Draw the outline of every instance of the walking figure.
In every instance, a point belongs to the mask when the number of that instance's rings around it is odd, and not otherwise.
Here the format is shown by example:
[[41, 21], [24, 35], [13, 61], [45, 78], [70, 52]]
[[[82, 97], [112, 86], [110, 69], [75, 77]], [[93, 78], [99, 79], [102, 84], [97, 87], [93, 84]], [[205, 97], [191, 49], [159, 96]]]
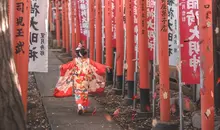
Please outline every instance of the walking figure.
[[102, 93], [104, 92], [105, 83], [104, 81], [104, 77], [107, 67], [104, 65], [98, 63], [86, 57], [87, 53], [87, 52], [83, 45], [79, 44], [75, 51], [76, 51], [77, 58], [74, 58], [73, 60], [66, 64], [61, 65], [60, 68], [60, 77], [58, 82], [54, 91], [54, 96], [57, 97], [65, 97], [72, 96], [74, 92], [75, 96], [75, 100], [78, 107], [77, 111], [79, 115], [83, 114], [88, 106], [89, 105], [88, 96], [89, 93], [93, 94]]

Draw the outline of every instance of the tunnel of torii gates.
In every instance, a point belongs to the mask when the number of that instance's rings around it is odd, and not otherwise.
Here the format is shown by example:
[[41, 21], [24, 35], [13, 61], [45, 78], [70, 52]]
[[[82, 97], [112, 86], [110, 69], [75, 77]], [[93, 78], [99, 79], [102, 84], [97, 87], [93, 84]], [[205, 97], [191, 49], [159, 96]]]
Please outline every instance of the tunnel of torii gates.
[[[140, 113], [144, 114], [152, 112], [155, 118], [155, 84], [152, 80], [152, 86], [151, 88], [149, 72], [152, 65], [148, 64], [153, 62], [153, 81], [156, 75], [156, 64], [159, 70], [160, 106], [160, 118], [161, 122], [170, 122], [170, 96], [169, 73], [169, 37], [168, 10], [171, 3], [166, 0], [76, 0], [49, 0], [49, 31], [53, 31], [53, 24], [55, 24], [57, 46], [61, 48], [67, 53], [75, 56], [74, 51], [76, 47], [81, 41], [88, 49], [90, 58], [100, 63], [104, 63], [111, 68], [107, 73], [106, 78], [107, 85], [113, 85], [116, 94], [125, 96], [125, 68], [127, 72], [126, 80], [127, 84], [127, 93], [125, 99], [129, 105], [133, 105], [135, 110], [136, 100], [140, 97]], [[199, 83], [201, 86], [200, 97], [201, 95], [201, 117], [203, 130], [214, 130], [214, 82], [213, 47], [216, 35], [216, 18], [214, 16], [217, 9], [216, 4], [217, 0], [178, 0], [172, 0], [177, 8], [174, 12], [179, 17], [176, 19], [182, 19], [184, 9], [197, 9], [197, 13], [190, 22], [194, 22], [196, 27], [199, 31], [199, 37], [197, 42], [192, 41], [199, 52], [198, 56], [200, 57], [200, 67], [197, 68], [203, 73], [196, 73], [199, 78]], [[176, 66], [179, 76], [180, 122], [180, 129], [183, 129], [182, 94], [182, 85], [191, 83], [185, 82], [184, 76], [192, 77], [189, 69], [188, 75], [184, 75], [184, 66], [186, 61], [181, 60], [186, 54], [181, 51], [185, 44], [191, 42], [192, 37], [187, 38], [183, 36], [188, 27], [178, 23], [182, 20], [178, 20], [177, 28], [178, 40], [178, 52], [179, 58]], [[12, 23], [14, 16], [19, 16], [24, 18], [24, 35], [23, 39], [24, 43], [29, 43], [29, 33], [31, 0], [15, 0], [15, 2], [21, 2], [25, 8], [22, 13], [18, 12], [17, 7], [12, 0], [9, 0], [9, 21], [11, 26], [12, 42], [21, 40], [14, 36], [15, 32], [15, 24]], [[19, 79], [21, 86], [23, 104], [26, 112], [27, 107], [28, 65], [28, 54], [26, 53], [23, 55], [16, 55], [14, 56]], [[154, 46], [159, 51], [149, 51], [148, 47], [149, 43], [148, 15], [151, 10], [149, 7], [153, 10], [152, 16], [154, 19], [155, 27], [152, 35], [156, 39], [152, 42], [159, 43]], [[137, 79], [139, 79], [139, 87], [140, 93], [137, 97]], [[24, 44], [23, 50], [28, 50], [28, 44]], [[153, 101], [153, 107], [151, 110], [151, 98]], [[159, 63], [154, 59], [158, 59]], [[68, 21], [71, 17], [71, 22]], [[197, 58], [197, 65], [199, 61]], [[152, 87], [152, 94], [150, 92]], [[186, 30], [181, 30], [183, 28]]]

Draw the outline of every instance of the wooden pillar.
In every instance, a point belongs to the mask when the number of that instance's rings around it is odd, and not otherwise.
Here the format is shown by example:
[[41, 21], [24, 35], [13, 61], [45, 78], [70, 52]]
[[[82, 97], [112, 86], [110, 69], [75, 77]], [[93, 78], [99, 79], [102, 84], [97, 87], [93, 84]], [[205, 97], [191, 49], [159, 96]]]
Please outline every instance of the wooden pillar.
[[158, 38], [159, 44], [158, 42], [159, 50], [159, 71], [160, 77], [159, 75], [160, 89], [160, 117], [161, 121], [166, 122], [170, 121], [170, 96], [169, 77], [169, 63], [168, 44], [168, 10], [167, 0], [160, 0], [157, 2], [158, 10], [158, 17], [160, 17], [156, 19], [160, 20], [158, 22]]
[[102, 63], [102, 4], [101, 0], [96, 0], [96, 62], [101, 63]]
[[133, 100], [132, 99], [134, 95], [134, 80], [135, 62], [133, 61], [135, 58], [135, 52], [134, 35], [134, 2], [133, 0], [127, 0], [125, 1], [125, 5], [126, 23], [126, 39], [127, 51], [126, 55], [127, 59], [127, 64], [128, 68], [127, 69], [127, 73], [128, 91], [128, 103], [129, 105], [132, 104]]
[[[113, 54], [112, 37], [112, 17], [111, 0], [105, 0], [105, 33], [106, 37], [105, 35], [106, 41], [106, 65], [110, 67], [110, 68], [114, 67], [113, 66]], [[113, 80], [113, 73], [112, 69], [108, 72], [106, 76], [106, 81], [108, 85], [112, 84]]]
[[65, 38], [66, 44], [65, 42], [66, 49], [66, 53], [68, 53], [69, 55], [70, 51], [70, 47], [69, 40], [70, 42], [69, 35], [69, 18], [68, 13], [69, 15], [68, 6], [68, 0], [65, 0], [65, 5], [64, 3], [65, 11]]
[[49, 13], [48, 11], [49, 15], [49, 24], [50, 32], [52, 32], [52, 23], [53, 25], [52, 18], [52, 4], [53, 0], [50, 0], [49, 3]]
[[201, 94], [201, 114], [202, 122], [201, 120], [202, 130], [209, 130], [214, 129], [214, 75], [213, 70], [214, 66], [213, 61], [213, 22], [212, 9], [213, 3], [212, 5], [212, 0], [200, 0], [199, 3], [199, 22], [200, 42], [201, 42], [200, 47], [200, 54], [201, 72], [203, 72], [201, 77], [205, 77], [204, 78], [200, 80], [202, 81], [201, 85], [202, 89]]
[[89, 29], [90, 33], [90, 43], [89, 41], [90, 45], [90, 49], [89, 47], [90, 51], [88, 52], [90, 52], [89, 57], [90, 55], [90, 59], [94, 60], [94, 40], [95, 34], [94, 36], [95, 31], [94, 33], [95, 29], [94, 31], [95, 18], [94, 5], [95, 7], [94, 0], [89, 0], [89, 23], [90, 31]]
[[80, 42], [80, 28], [79, 15], [79, 7], [77, 6], [79, 6], [77, 1], [75, 1], [76, 3], [76, 46], [77, 44], [77, 47]]
[[140, 81], [140, 99], [141, 111], [143, 112], [147, 111], [147, 106], [151, 107], [150, 106], [150, 96], [149, 77], [149, 72], [148, 68], [149, 56], [148, 51], [146, 51], [148, 48], [148, 44], [145, 42], [148, 41], [147, 24], [147, 19], [146, 0], [138, 0], [137, 6], [138, 10], [138, 16], [137, 14], [138, 24], [138, 42], [139, 58], [139, 62], [140, 68], [139, 73], [140, 73], [139, 77]]
[[116, 59], [117, 65], [116, 69], [117, 81], [117, 89], [121, 90], [122, 89], [123, 75], [123, 68], [124, 52], [124, 30], [123, 25], [124, 27], [123, 22], [123, 0], [116, 0], [116, 20], [115, 18], [116, 22], [116, 51], [117, 57], [116, 55], [117, 61]]
[[65, 37], [65, 10], [64, 12], [65, 8], [64, 3], [65, 0], [61, 0], [62, 12], [62, 46], [64, 50], [66, 49], [65, 42], [66, 44]]
[[61, 46], [60, 41], [60, 17], [59, 4], [59, 0], [55, 0], [56, 10], [56, 34], [57, 46], [60, 47]]
[[[25, 112], [27, 112], [27, 98], [28, 78], [28, 71], [29, 51], [29, 41], [30, 19], [30, 11], [27, 9], [30, 9], [30, 1], [28, 0], [16, 0], [14, 4], [11, 4], [11, 6], [14, 6], [14, 12], [10, 12], [10, 13], [14, 13], [15, 18], [14, 16], [11, 20], [14, 21], [13, 26], [13, 42], [13, 50], [16, 68], [18, 74], [18, 78], [21, 86], [22, 100], [24, 107]], [[18, 18], [22, 19], [19, 24], [16, 22], [16, 18], [17, 20]], [[18, 49], [21, 48], [23, 49]]]
[[72, 57], [75, 57], [75, 53], [76, 43], [75, 28], [75, 7], [76, 7], [74, 2], [75, 1], [71, 0], [71, 11], [72, 15], [71, 13], [72, 17], [71, 15], [72, 20], [71, 18], [72, 26]]

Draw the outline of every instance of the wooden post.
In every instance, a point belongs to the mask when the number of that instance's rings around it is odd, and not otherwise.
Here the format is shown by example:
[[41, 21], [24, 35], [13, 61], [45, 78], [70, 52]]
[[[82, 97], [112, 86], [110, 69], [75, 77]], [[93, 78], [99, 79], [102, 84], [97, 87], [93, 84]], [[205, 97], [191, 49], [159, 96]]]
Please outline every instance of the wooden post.
[[76, 44], [77, 46], [80, 42], [80, 28], [79, 15], [79, 11], [78, 2], [75, 0], [76, 4]]
[[[13, 50], [16, 67], [16, 69], [18, 74], [18, 78], [21, 86], [22, 100], [24, 107], [25, 114], [27, 111], [27, 98], [28, 78], [28, 71], [29, 51], [29, 42], [30, 16], [30, 11], [27, 10], [30, 9], [30, 1], [28, 0], [16, 0], [15, 3], [14, 8], [15, 8], [13, 13], [15, 17], [13, 19], [14, 23], [13, 24], [13, 41]], [[16, 18], [17, 20], [18, 18], [23, 19], [18, 23], [16, 22]]]
[[52, 18], [52, 2], [54, 1], [50, 0], [49, 3], [49, 13], [48, 11], [49, 15], [49, 22], [50, 32], [52, 32], [52, 23], [53, 25]]
[[149, 80], [149, 73], [148, 66], [149, 58], [148, 51], [146, 51], [148, 48], [148, 44], [145, 42], [148, 41], [147, 24], [146, 19], [147, 21], [146, 0], [138, 0], [137, 6], [138, 10], [138, 16], [137, 14], [138, 24], [138, 43], [139, 55], [139, 59], [140, 71], [139, 69], [140, 75], [139, 74], [140, 80], [140, 99], [141, 111], [143, 112], [147, 111], [147, 106], [150, 107], [150, 97]]
[[[111, 4], [111, 0], [105, 0], [105, 27], [106, 43], [106, 65], [112, 68], [113, 66], [113, 54], [112, 37], [112, 13]], [[106, 80], [107, 84], [112, 84], [113, 78], [113, 72], [111, 68], [111, 71], [107, 73]]]
[[101, 63], [102, 63], [102, 4], [101, 0], [96, 0], [96, 62]]
[[127, 66], [128, 66], [127, 70], [127, 74], [128, 92], [128, 96], [127, 101], [128, 105], [132, 104], [133, 102], [132, 97], [133, 99], [134, 93], [134, 80], [135, 62], [133, 61], [135, 58], [135, 52], [134, 35], [134, 10], [133, 12], [134, 1], [132, 0], [126, 0], [125, 3], [126, 24], [126, 36], [127, 54]]
[[62, 46], [64, 50], [66, 49], [65, 42], [66, 44], [65, 37], [65, 10], [64, 12], [65, 8], [64, 3], [65, 0], [61, 0], [62, 12]]
[[200, 41], [200, 57], [201, 73], [202, 71], [201, 76], [202, 77], [201, 82], [201, 109], [201, 114], [202, 122], [201, 120], [202, 130], [209, 130], [214, 129], [214, 77], [213, 70], [214, 66], [213, 61], [213, 22], [212, 9], [213, 3], [212, 5], [212, 0], [202, 0], [200, 1], [199, 2], [199, 21]]
[[123, 0], [116, 0], [116, 20], [115, 18], [116, 22], [116, 61], [117, 65], [116, 69], [117, 81], [117, 90], [121, 91], [122, 92], [123, 73], [123, 68], [124, 52], [124, 30], [123, 25], [124, 27], [123, 22]]
[[69, 54], [70, 52], [69, 36], [69, 21], [68, 17], [69, 19], [68, 13], [69, 15], [68, 6], [68, 0], [65, 0], [65, 5], [64, 3], [65, 11], [65, 42], [66, 40], [65, 44], [66, 48], [66, 53]]
[[56, 8], [56, 34], [57, 46], [60, 47], [61, 46], [60, 41], [60, 17], [59, 4], [59, 0], [55, 0]]
[[75, 57], [75, 53], [76, 43], [75, 28], [75, 7], [76, 7], [74, 2], [75, 1], [71, 0], [71, 10], [72, 8], [71, 12], [72, 10], [71, 14], [72, 12], [71, 16], [72, 14], [71, 18], [73, 19], [71, 19], [72, 25], [72, 57]]
[[169, 64], [168, 45], [168, 10], [167, 0], [159, 0], [157, 3], [159, 7], [158, 8], [158, 17], [160, 17], [156, 19], [160, 20], [158, 22], [158, 28], [159, 26], [158, 33], [158, 37], [159, 45], [158, 43], [159, 49], [159, 70], [160, 94], [160, 117], [161, 121], [165, 122], [169, 122], [170, 120], [170, 96], [169, 77]]
[[89, 41], [90, 45], [90, 46], [89, 50], [90, 49], [89, 53], [90, 59], [94, 60], [94, 40], [95, 34], [94, 36], [95, 31], [94, 33], [95, 29], [94, 31], [95, 18], [94, 5], [95, 7], [94, 0], [89, 0], [89, 25], [90, 29], [89, 27], [90, 35], [90, 43]]

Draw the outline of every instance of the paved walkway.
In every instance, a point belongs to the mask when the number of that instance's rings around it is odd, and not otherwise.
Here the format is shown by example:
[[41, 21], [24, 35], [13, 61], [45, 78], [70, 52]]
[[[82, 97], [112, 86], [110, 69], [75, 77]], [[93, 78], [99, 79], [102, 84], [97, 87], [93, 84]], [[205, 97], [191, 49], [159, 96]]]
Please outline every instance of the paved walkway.
[[73, 97], [67, 98], [56, 98], [52, 97], [54, 88], [58, 79], [59, 73], [58, 67], [61, 63], [62, 64], [60, 60], [58, 60], [52, 50], [49, 50], [49, 72], [47, 73], [35, 73], [36, 80], [41, 94], [44, 106], [47, 112], [47, 115], [51, 124], [52, 128], [52, 130], [123, 130], [114, 122], [108, 122], [104, 116], [105, 113], [103, 109], [94, 99], [90, 98], [91, 105], [91, 109], [95, 107], [97, 108], [96, 114], [92, 116], [91, 112], [81, 116], [79, 116], [76, 112], [76, 105]]

